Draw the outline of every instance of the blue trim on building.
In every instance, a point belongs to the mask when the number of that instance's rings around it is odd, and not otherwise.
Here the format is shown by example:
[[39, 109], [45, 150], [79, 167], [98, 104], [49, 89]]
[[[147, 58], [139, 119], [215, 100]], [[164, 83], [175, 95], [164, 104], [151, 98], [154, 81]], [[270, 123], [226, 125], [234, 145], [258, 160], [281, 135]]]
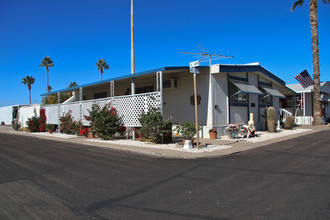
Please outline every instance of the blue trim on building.
[[260, 81], [258, 81], [258, 84], [261, 85], [265, 85], [271, 87], [272, 87], [272, 83], [268, 83]]
[[229, 73], [232, 72], [260, 72], [272, 79], [279, 83], [283, 85], [285, 85], [285, 82], [278, 77], [276, 76], [272, 73], [259, 65], [220, 65], [220, 71]]
[[230, 106], [234, 106], [245, 107], [249, 107], [249, 103], [230, 103]]
[[[146, 75], [158, 72], [158, 71], [175, 70], [189, 70], [189, 66], [179, 66], [177, 67], [164, 67], [150, 70], [137, 73], [133, 74], [126, 75], [118, 77], [108, 79], [91, 83], [82, 85], [77, 87], [64, 89], [60, 90], [57, 90], [53, 92], [41, 94], [40, 96], [44, 96], [49, 95], [56, 94], [59, 92], [67, 92], [71, 91], [84, 87], [88, 87], [92, 86], [97, 85], [108, 83], [112, 81], [122, 80], [123, 79], [127, 79], [144, 75]], [[209, 69], [209, 66], [200, 66], [197, 68], [202, 69]]]
[[230, 79], [237, 80], [241, 81], [248, 82], [248, 78], [244, 78], [235, 76], [232, 76], [228, 75], [229, 80]]

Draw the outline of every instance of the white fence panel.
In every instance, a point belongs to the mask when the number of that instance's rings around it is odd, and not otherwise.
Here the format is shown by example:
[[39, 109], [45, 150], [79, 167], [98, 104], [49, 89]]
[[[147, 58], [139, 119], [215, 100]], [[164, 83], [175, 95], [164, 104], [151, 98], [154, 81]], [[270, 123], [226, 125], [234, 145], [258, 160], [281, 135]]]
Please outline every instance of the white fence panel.
[[75, 103], [63, 104], [61, 105], [62, 113], [59, 115], [62, 116], [66, 114], [70, 111], [71, 111], [71, 116], [72, 116], [74, 121], [78, 121], [81, 120], [81, 116], [80, 103], [78, 102], [79, 103]]
[[45, 108], [45, 112], [47, 119], [47, 123], [50, 124], [57, 124], [59, 119], [58, 113], [59, 109], [58, 111], [58, 105], [51, 105], [43, 107]]

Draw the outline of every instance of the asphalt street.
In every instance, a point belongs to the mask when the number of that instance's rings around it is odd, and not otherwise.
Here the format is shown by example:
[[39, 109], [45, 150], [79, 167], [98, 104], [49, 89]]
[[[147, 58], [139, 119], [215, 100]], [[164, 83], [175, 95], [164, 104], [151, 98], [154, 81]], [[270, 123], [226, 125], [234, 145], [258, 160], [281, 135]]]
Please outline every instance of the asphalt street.
[[217, 158], [191, 159], [168, 159], [142, 155], [111, 149], [9, 134], [0, 134], [0, 219], [330, 219], [330, 136], [328, 131], [323, 131], [304, 136], [251, 150]]

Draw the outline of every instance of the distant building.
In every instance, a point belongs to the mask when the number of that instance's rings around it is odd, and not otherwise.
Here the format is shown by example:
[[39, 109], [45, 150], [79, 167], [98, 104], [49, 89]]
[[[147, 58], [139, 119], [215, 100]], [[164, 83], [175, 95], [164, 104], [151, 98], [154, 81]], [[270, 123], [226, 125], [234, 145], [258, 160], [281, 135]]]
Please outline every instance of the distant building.
[[[298, 94], [294, 96], [288, 96], [286, 100], [281, 100], [282, 107], [290, 111], [295, 115], [296, 119], [296, 123], [301, 125], [306, 124], [312, 124], [313, 118], [313, 86], [310, 86], [304, 89], [300, 84], [289, 84], [286, 86], [295, 91]], [[326, 81], [321, 83], [321, 93], [322, 111], [322, 115], [324, 122], [329, 122], [330, 118], [330, 108], [329, 104], [330, 100], [330, 81]]]

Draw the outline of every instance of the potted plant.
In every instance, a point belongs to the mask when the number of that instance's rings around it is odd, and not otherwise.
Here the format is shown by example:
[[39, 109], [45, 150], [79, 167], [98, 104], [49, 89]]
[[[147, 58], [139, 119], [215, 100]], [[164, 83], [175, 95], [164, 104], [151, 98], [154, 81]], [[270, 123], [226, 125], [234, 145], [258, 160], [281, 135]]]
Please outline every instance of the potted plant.
[[216, 139], [217, 137], [217, 130], [214, 128], [213, 128], [209, 130], [209, 133], [210, 139]]
[[183, 139], [184, 145], [187, 140], [193, 144], [193, 137], [195, 136], [196, 132], [196, 128], [194, 124], [190, 122], [186, 122], [181, 124], [175, 129], [176, 133], [177, 131]]
[[52, 124], [46, 124], [45, 126], [46, 130], [50, 133], [53, 133], [54, 127], [54, 125]]

